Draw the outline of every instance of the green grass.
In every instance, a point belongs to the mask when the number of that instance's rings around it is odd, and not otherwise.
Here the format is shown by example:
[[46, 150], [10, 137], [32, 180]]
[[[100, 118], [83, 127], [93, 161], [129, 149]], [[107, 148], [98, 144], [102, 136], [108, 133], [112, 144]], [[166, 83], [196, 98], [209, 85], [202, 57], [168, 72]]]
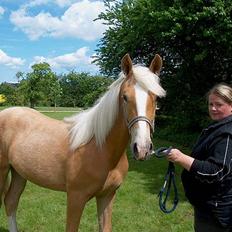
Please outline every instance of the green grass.
[[45, 111], [52, 112], [50, 111], [57, 112], [63, 111], [68, 112], [79, 112], [81, 108], [75, 107], [36, 107], [34, 108], [39, 111], [43, 111], [47, 112]]
[[68, 117], [76, 114], [78, 112], [69, 112], [62, 111], [58, 112], [41, 112], [44, 114], [50, 117], [55, 118], [61, 120], [65, 118], [63, 117]]
[[[185, 199], [182, 186], [180, 182], [180, 177], [181, 169], [176, 167], [177, 186], [179, 191], [179, 196], [180, 200], [176, 210], [170, 214], [164, 214], [159, 208], [157, 195], [163, 183], [166, 170], [168, 164], [166, 160], [153, 157], [149, 161], [140, 162], [132, 160], [128, 151], [129, 163], [130, 165], [128, 174], [123, 184], [118, 190], [113, 209], [113, 232], [192, 232], [193, 214], [191, 206]], [[18, 223], [20, 232], [61, 232], [65, 230], [66, 194], [42, 188], [28, 182], [27, 186], [22, 196], [18, 210]], [[80, 228], [79, 232], [97, 232], [98, 228], [95, 199], [92, 199], [87, 205], [82, 216]], [[7, 232], [7, 223], [5, 213], [2, 206], [0, 213], [0, 232]], [[171, 145], [169, 141], [154, 139], [154, 143], [155, 147]], [[61, 119], [63, 115], [57, 112], [52, 112], [45, 115]], [[63, 114], [66, 116], [73, 114], [69, 112]], [[181, 148], [177, 143], [173, 145]]]

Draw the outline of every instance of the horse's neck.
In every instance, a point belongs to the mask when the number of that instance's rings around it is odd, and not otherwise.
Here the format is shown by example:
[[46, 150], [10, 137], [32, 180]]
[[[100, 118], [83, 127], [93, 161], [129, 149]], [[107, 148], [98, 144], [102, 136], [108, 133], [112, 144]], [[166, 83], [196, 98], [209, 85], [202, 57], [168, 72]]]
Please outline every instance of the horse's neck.
[[114, 125], [111, 130], [108, 136], [106, 141], [108, 149], [110, 149], [111, 152], [115, 157], [120, 158], [120, 157], [125, 151], [127, 147], [129, 140], [129, 135], [127, 126], [125, 122], [124, 116], [122, 110], [119, 110], [119, 113]]

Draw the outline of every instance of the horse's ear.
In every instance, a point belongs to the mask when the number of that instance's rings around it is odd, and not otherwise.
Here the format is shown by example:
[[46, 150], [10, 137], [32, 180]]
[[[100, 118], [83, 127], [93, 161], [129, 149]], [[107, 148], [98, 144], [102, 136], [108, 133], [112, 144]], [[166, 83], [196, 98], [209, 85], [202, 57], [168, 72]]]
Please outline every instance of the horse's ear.
[[124, 74], [126, 75], [131, 71], [132, 67], [132, 61], [129, 54], [127, 53], [128, 54], [124, 55], [121, 61], [121, 68]]
[[162, 67], [163, 61], [162, 63], [162, 58], [157, 54], [156, 54], [151, 63], [149, 67], [150, 70], [154, 73], [158, 75], [160, 74], [160, 71]]

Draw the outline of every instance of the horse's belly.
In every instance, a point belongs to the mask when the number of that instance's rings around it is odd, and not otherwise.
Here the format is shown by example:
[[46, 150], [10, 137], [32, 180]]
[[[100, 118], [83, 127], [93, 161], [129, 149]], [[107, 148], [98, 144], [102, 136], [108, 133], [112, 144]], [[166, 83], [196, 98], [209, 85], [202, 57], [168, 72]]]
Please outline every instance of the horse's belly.
[[24, 143], [19, 144], [12, 149], [9, 155], [9, 160], [11, 165], [21, 176], [30, 181], [38, 185], [48, 188], [56, 190], [65, 191], [65, 173], [66, 159], [67, 155], [64, 150], [59, 149], [54, 146], [45, 146], [39, 145], [39, 141], [37, 141], [37, 147], [32, 144], [22, 144]]
[[18, 173], [24, 178], [38, 185], [55, 190], [65, 191], [65, 177], [63, 165], [57, 162], [48, 163], [40, 162], [39, 163], [37, 159], [31, 159], [25, 162], [25, 160], [18, 161], [14, 160], [12, 160], [11, 164], [16, 171]]

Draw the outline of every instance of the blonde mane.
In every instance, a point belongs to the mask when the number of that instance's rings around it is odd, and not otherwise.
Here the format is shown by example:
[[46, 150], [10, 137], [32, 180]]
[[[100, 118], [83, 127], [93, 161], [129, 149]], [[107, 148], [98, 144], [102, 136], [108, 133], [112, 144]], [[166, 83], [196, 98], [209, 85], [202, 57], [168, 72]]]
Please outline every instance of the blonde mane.
[[[118, 100], [119, 100], [118, 96], [120, 91], [121, 85], [125, 79], [126, 76], [121, 72], [118, 79], [114, 82], [110, 86], [108, 91], [98, 100], [94, 106], [71, 117], [63, 119], [67, 122], [72, 124], [70, 131], [71, 145], [71, 149], [75, 150], [77, 148], [82, 145], [87, 144], [94, 136], [97, 145], [101, 147], [105, 141], [107, 135], [114, 124], [116, 118], [118, 114], [119, 104]], [[165, 96], [165, 90], [161, 86], [159, 82], [159, 77], [150, 71], [148, 68], [135, 65], [132, 69], [134, 78], [141, 87], [152, 92], [158, 96], [161, 97]]]

